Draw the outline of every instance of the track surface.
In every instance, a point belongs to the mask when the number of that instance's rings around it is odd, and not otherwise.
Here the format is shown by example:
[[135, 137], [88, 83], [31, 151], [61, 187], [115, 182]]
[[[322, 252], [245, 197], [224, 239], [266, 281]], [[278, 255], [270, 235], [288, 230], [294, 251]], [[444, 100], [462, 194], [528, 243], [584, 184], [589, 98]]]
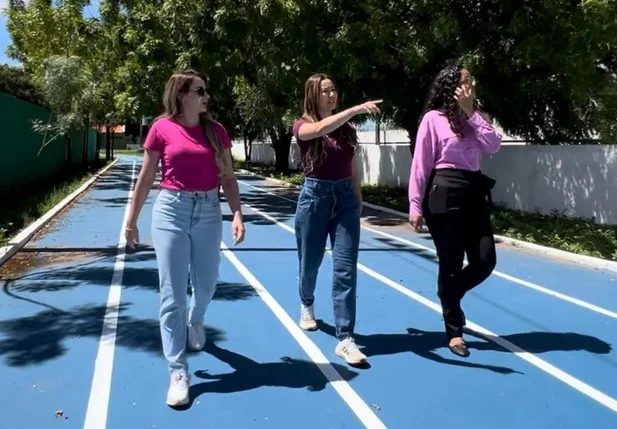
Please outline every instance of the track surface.
[[388, 215], [365, 208], [359, 266], [357, 341], [371, 360], [368, 368], [350, 368], [334, 354], [330, 255], [325, 256], [316, 290], [316, 312], [321, 329], [309, 334], [298, 329], [297, 260], [293, 221], [297, 191], [251, 176], [239, 176], [247, 229], [246, 243], [233, 247], [228, 207], [224, 202], [224, 248], [217, 294], [206, 315], [209, 343], [203, 352], [191, 354], [192, 400], [186, 409], [176, 411], [164, 405], [168, 376], [159, 338], [157, 268], [149, 231], [151, 210], [157, 191], [151, 192], [140, 217], [141, 247], [124, 255], [119, 239], [131, 188], [140, 166], [139, 158], [126, 156], [91, 189], [1, 269], [3, 292], [0, 296], [0, 428], [262, 428], [343, 428], [374, 427], [405, 428], [602, 428], [617, 427], [617, 356], [611, 344], [617, 339], [617, 289], [615, 275], [499, 246], [497, 272], [463, 301], [471, 332], [465, 334], [473, 355], [466, 359], [457, 358], [445, 347], [443, 325], [435, 292], [437, 265], [431, 241]]

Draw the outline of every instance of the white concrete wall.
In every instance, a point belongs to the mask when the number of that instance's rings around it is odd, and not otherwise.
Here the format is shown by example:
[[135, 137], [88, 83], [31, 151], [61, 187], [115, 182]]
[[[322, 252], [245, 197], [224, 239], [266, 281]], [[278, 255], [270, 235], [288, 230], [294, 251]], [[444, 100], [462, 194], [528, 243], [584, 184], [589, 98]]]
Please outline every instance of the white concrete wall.
[[[498, 154], [485, 158], [482, 171], [497, 180], [493, 195], [494, 201], [515, 209], [548, 213], [555, 210], [569, 216], [593, 218], [599, 223], [617, 224], [617, 147], [604, 145], [583, 145], [541, 146], [504, 143]], [[408, 143], [379, 145], [371, 144], [360, 144], [359, 154], [363, 167], [362, 176], [363, 182], [385, 186], [407, 187], [411, 156]], [[273, 164], [274, 152], [269, 144], [254, 144], [252, 162]], [[299, 154], [296, 143], [292, 143], [289, 166], [294, 169], [299, 163]], [[232, 150], [238, 160], [244, 160], [244, 150], [242, 142], [237, 142]]]
[[557, 210], [568, 216], [594, 218], [598, 223], [617, 224], [617, 146], [608, 145], [516, 146], [504, 145], [499, 153], [487, 158], [483, 164], [483, 171], [498, 180], [494, 190], [494, 199], [505, 203], [509, 207], [525, 211], [533, 211], [538, 210], [544, 213]]

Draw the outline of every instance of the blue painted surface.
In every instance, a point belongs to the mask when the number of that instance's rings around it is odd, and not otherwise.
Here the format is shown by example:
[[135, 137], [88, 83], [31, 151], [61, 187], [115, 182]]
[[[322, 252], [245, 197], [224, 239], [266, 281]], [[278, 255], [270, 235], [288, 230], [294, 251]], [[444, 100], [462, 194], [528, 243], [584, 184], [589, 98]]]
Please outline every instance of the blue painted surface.
[[[191, 354], [189, 358], [190, 371], [192, 375], [192, 402], [187, 410], [178, 411], [168, 408], [164, 402], [169, 380], [166, 363], [161, 353], [157, 318], [158, 306], [156, 263], [149, 230], [144, 227], [150, 224], [152, 205], [156, 196], [154, 191], [144, 206], [139, 222], [143, 249], [131, 254], [127, 259], [122, 302], [125, 307], [118, 331], [118, 343], [123, 345], [117, 350], [110, 405], [108, 428], [129, 426], [166, 428], [178, 425], [197, 425], [204, 428], [284, 427], [297, 420], [293, 427], [348, 428], [357, 426], [357, 419], [339, 398], [321, 373], [253, 289], [223, 256], [221, 262], [218, 289], [206, 315], [209, 343], [204, 352]], [[349, 378], [357, 377], [359, 372], [338, 363], [340, 372]], [[319, 412], [297, 413], [305, 409]], [[224, 231], [230, 230], [227, 222]], [[233, 241], [226, 239], [227, 245]]]
[[[0, 392], [0, 428], [18, 428], [82, 427], [89, 395], [95, 359], [106, 306], [107, 294], [113, 273], [113, 266], [127, 194], [126, 188], [117, 187], [127, 169], [124, 165], [113, 170], [77, 203], [49, 226], [45, 234], [30, 242], [17, 258], [26, 267], [8, 276], [11, 281], [0, 281], [4, 291], [0, 296], [0, 378], [2, 385]], [[119, 207], [100, 203], [108, 200], [118, 201]], [[62, 410], [63, 418], [55, 418], [55, 412]]]
[[[164, 404], [169, 374], [159, 347], [157, 268], [149, 231], [152, 204], [157, 193], [153, 190], [140, 215], [141, 247], [126, 256], [107, 428], [164, 428], [185, 425], [200, 427], [319, 427], [348, 428], [362, 427], [359, 420], [261, 298], [226, 258], [222, 258], [218, 292], [206, 315], [210, 343], [203, 352], [190, 354], [193, 401], [185, 411], [172, 410]], [[320, 330], [307, 334], [388, 428], [466, 426], [476, 428], [617, 427], [617, 414], [513, 354], [481, 338], [467, 337], [473, 353], [467, 360], [456, 357], [446, 349], [441, 315], [365, 274], [359, 273], [357, 339], [370, 359], [370, 368], [349, 368], [334, 353], [330, 256], [325, 256], [316, 291], [316, 316], [321, 319]], [[0, 390], [1, 427], [82, 427], [130, 178], [132, 158], [127, 157], [43, 235], [27, 247], [46, 251], [24, 260], [36, 265], [13, 275], [0, 300], [0, 375], [5, 388]], [[467, 317], [608, 395], [617, 399], [616, 320], [493, 276], [463, 301]], [[295, 236], [246, 208], [247, 238], [241, 246], [232, 246], [228, 209], [225, 202], [224, 241], [294, 320], [298, 321], [297, 260]], [[615, 275], [500, 247], [498, 270], [617, 312]], [[363, 230], [360, 263], [435, 302], [436, 262], [434, 255]], [[241, 184], [243, 200], [292, 227], [294, 204]], [[431, 248], [433, 243], [407, 229], [373, 227]], [[293, 197], [295, 192], [280, 190], [265, 181], [243, 176], [245, 182]], [[69, 420], [54, 418], [56, 410], [63, 410]]]

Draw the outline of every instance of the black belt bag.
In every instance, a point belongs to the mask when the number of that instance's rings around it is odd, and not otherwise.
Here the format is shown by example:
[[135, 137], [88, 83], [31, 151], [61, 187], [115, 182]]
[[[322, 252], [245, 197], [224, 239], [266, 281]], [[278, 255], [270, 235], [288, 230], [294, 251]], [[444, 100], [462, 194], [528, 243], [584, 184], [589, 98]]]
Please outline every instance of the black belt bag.
[[443, 169], [441, 170], [434, 170], [429, 181], [429, 187], [424, 202], [425, 208], [432, 214], [442, 214], [454, 211], [483, 211], [484, 208], [490, 212], [493, 209], [492, 190], [497, 181], [480, 172], [472, 172], [463, 170], [451, 169]]

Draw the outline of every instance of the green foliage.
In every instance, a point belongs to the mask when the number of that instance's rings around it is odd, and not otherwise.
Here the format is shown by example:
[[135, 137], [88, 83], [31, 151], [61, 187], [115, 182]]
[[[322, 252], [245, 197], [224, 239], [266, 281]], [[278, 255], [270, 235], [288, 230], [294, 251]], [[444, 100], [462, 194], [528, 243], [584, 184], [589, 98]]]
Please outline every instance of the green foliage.
[[[9, 239], [25, 227], [42, 216], [88, 180], [107, 164], [103, 162], [99, 164], [92, 164], [87, 170], [80, 169], [65, 170], [53, 177], [48, 178], [44, 181], [31, 184], [17, 190], [15, 189], [7, 193], [0, 194], [0, 200], [12, 203], [0, 205], [0, 246], [6, 245]], [[20, 198], [13, 198], [17, 191]]]
[[7, 10], [7, 28], [13, 42], [8, 49], [8, 56], [21, 62], [25, 70], [34, 74], [38, 73], [46, 59], [53, 56], [79, 57], [88, 56], [90, 49], [90, 45], [84, 36], [87, 25], [82, 16], [83, 5], [88, 2], [77, 0], [50, 1], [46, 0], [31, 0], [26, 4], [22, 1], [14, 1]]
[[73, 129], [79, 128], [84, 122], [82, 104], [88, 98], [84, 90], [87, 84], [80, 58], [74, 57], [51, 56], [41, 63], [39, 80], [44, 96], [54, 115], [54, 120], [47, 123], [39, 120], [33, 120], [34, 130], [48, 136], [44, 140], [41, 150], [48, 144], [61, 136], [65, 136]]
[[617, 3], [605, 0], [577, 2], [561, 0], [526, 1], [522, 2], [486, 0], [476, 2], [426, 1], [405, 1], [384, 3], [374, 0], [334, 2], [329, 13], [333, 22], [316, 23], [315, 33], [324, 36], [331, 47], [333, 65], [337, 64], [337, 78], [343, 81], [350, 101], [356, 102], [368, 97], [385, 99], [386, 114], [409, 131], [413, 140], [430, 82], [447, 62], [457, 61], [467, 66], [479, 81], [478, 93], [485, 109], [492, 114], [509, 134], [518, 135], [531, 141], [555, 143], [590, 137], [600, 129], [605, 134], [615, 122], [617, 113], [612, 106], [615, 101], [615, 54], [617, 47]]
[[386, 2], [375, 0], [341, 0], [324, 2], [312, 0], [193, 0], [102, 0], [100, 21], [81, 17], [82, 6], [88, 1], [72, 0], [59, 1], [33, 0], [27, 3], [12, 0], [8, 15], [8, 26], [13, 42], [8, 54], [22, 62], [29, 73], [39, 73], [45, 59], [56, 55], [81, 58], [90, 83], [89, 103], [82, 103], [93, 119], [110, 122], [159, 114], [164, 83], [173, 72], [191, 66], [208, 75], [214, 115], [232, 131], [269, 134], [276, 145], [288, 145], [290, 122], [301, 113], [303, 83], [314, 72], [325, 72], [333, 76], [340, 91], [342, 109], [371, 98], [384, 98], [384, 118], [406, 128], [413, 140], [428, 88], [435, 75], [447, 62], [458, 61], [469, 68], [478, 80], [478, 94], [484, 107], [508, 133], [538, 143], [560, 143], [597, 135], [613, 142], [617, 135], [617, 2], [609, 0], [542, 0], [538, 1], [482, 0], [475, 2], [454, 2], [447, 0], [403, 0]]
[[46, 108], [46, 103], [41, 93], [40, 89], [33, 81], [30, 75], [21, 69], [5, 65], [0, 65], [0, 91], [11, 95], [15, 97]]

